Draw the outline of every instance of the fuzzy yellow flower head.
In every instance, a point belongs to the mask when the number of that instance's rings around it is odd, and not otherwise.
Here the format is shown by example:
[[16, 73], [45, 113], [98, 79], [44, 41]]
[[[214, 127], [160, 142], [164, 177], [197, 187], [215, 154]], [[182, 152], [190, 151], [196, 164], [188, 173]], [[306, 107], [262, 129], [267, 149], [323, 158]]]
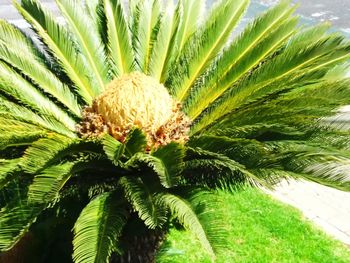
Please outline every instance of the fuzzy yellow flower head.
[[157, 147], [160, 145], [164, 145], [172, 141], [183, 142], [187, 141], [187, 135], [190, 122], [183, 112], [182, 114], [180, 104], [173, 100], [166, 88], [155, 79], [138, 72], [134, 72], [129, 74], [124, 75], [108, 84], [106, 90], [94, 100], [92, 107], [86, 107], [83, 113], [84, 120], [79, 126], [79, 132], [84, 136], [98, 136], [107, 132], [117, 139], [123, 142], [130, 131], [136, 127], [144, 131], [147, 137], [149, 147]]

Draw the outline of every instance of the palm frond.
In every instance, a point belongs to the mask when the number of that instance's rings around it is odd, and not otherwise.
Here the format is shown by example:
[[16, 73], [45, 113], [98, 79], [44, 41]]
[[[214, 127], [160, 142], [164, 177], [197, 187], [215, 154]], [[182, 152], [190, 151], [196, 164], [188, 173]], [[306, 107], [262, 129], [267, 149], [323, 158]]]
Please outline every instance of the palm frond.
[[102, 45], [102, 41], [99, 35], [98, 29], [94, 25], [93, 20], [89, 16], [83, 7], [83, 5], [76, 1], [70, 0], [56, 0], [56, 2], [67, 22], [70, 32], [74, 39], [76, 39], [79, 45], [79, 49], [86, 59], [88, 65], [91, 72], [93, 72], [93, 76], [90, 76], [91, 80], [96, 80], [97, 84], [94, 88], [94, 94], [99, 94], [105, 89], [105, 85], [109, 79], [108, 80], [107, 61]]
[[[218, 208], [221, 207], [213, 199], [206, 204], [217, 205], [215, 209], [205, 209], [197, 211], [200, 206], [198, 199], [202, 204], [206, 203], [205, 200], [209, 199], [209, 193], [205, 191], [201, 191], [200, 193], [196, 194], [186, 193], [187, 198], [185, 199], [179, 196], [172, 194], [162, 194], [161, 198], [164, 203], [172, 213], [186, 229], [193, 233], [198, 240], [199, 240], [206, 251], [210, 254], [213, 259], [215, 259], [215, 251], [224, 245], [224, 238], [226, 230], [223, 226], [224, 219], [220, 217], [221, 214]], [[201, 198], [198, 198], [200, 194]], [[196, 198], [198, 202], [195, 202]]]
[[185, 149], [183, 145], [175, 143], [172, 143], [160, 148], [151, 155], [156, 157], [162, 165], [162, 172], [157, 173], [161, 182], [164, 187], [168, 188], [176, 186], [179, 182], [180, 178], [180, 174], [182, 173], [184, 166], [183, 160], [185, 156]]
[[321, 82], [323, 77], [327, 75], [327, 72], [337, 65], [341, 64], [346, 61], [349, 57], [350, 44], [346, 42], [342, 36], [336, 35], [328, 35], [315, 42], [313, 42], [308, 45], [304, 45], [304, 50], [297, 46], [287, 46], [281, 53], [274, 58], [268, 61], [259, 68], [250, 76], [233, 87], [218, 102], [213, 104], [202, 118], [196, 124], [193, 128], [193, 133], [198, 131], [209, 125], [229, 113], [237, 110], [265, 98], [281, 94], [310, 83]]
[[147, 142], [146, 137], [142, 130], [135, 128], [135, 129], [131, 131], [126, 139], [125, 144], [125, 153], [128, 157], [132, 157], [135, 154], [139, 152], [144, 152], [146, 148], [147, 144]]
[[0, 150], [3, 150], [9, 147], [13, 147], [29, 145], [33, 142], [40, 138], [48, 136], [48, 131], [43, 129], [43, 128], [16, 120], [3, 117], [0, 116]]
[[35, 176], [32, 183], [29, 187], [28, 194], [28, 201], [31, 203], [46, 203], [50, 202], [56, 198], [59, 192], [72, 175], [72, 169], [76, 163], [67, 163], [51, 166], [44, 170], [39, 174]]
[[329, 117], [335, 113], [333, 110], [340, 106], [350, 103], [349, 96], [349, 79], [334, 81], [325, 81], [320, 83], [308, 85], [295, 89], [282, 95], [275, 99], [273, 99], [268, 103], [260, 103], [253, 107], [249, 107], [245, 109], [239, 110], [228, 116], [220, 123], [213, 125], [214, 126], [206, 131], [210, 132], [213, 131], [226, 130], [227, 126], [232, 130], [233, 125], [241, 129], [254, 127], [256, 135], [260, 136], [269, 131], [272, 134], [289, 135], [294, 137], [299, 135], [317, 132], [322, 130], [322, 126], [326, 125], [326, 121], [321, 121], [320, 118], [325, 117]]
[[322, 39], [329, 30], [331, 26], [331, 24], [327, 22], [317, 25], [313, 25], [302, 29], [297, 32], [288, 42], [288, 46], [293, 46], [301, 48], [304, 48], [312, 43], [314, 43]]
[[126, 19], [125, 11], [122, 4], [120, 0], [104, 0], [104, 8], [107, 20], [108, 45], [108, 50], [112, 61], [113, 71], [115, 76], [120, 76], [133, 70], [134, 66], [135, 58], [133, 51], [131, 47], [131, 35], [129, 29], [129, 25]]
[[350, 150], [350, 143], [349, 138], [350, 134], [349, 131], [345, 131], [330, 129], [329, 127], [323, 131], [319, 131], [319, 132], [314, 134], [310, 137], [310, 141], [317, 145], [323, 145], [341, 150], [347, 151]]
[[84, 208], [75, 224], [74, 228], [73, 251], [73, 259], [75, 263], [102, 262], [107, 262], [113, 252], [118, 252], [118, 239], [126, 222], [127, 216], [126, 212], [116, 197], [116, 196], [111, 193], [106, 193], [96, 197]]
[[10, 147], [27, 146], [31, 145], [33, 142], [39, 139], [47, 136], [47, 132], [41, 131], [25, 132], [21, 132], [14, 130], [11, 132], [7, 132], [3, 135], [0, 135], [0, 150], [3, 150]]
[[99, 9], [100, 4], [100, 0], [92, 0], [88, 1], [85, 1], [84, 3], [84, 7], [86, 11], [86, 12], [90, 17], [96, 26], [98, 25], [99, 21], [98, 11]]
[[140, 164], [144, 164], [151, 168], [154, 172], [158, 176], [161, 183], [165, 188], [170, 188], [175, 186], [179, 183], [180, 179], [180, 175], [184, 167], [183, 159], [185, 155], [185, 151], [184, 147], [179, 144], [171, 143], [161, 148], [160, 148], [151, 154], [147, 154], [142, 152], [139, 152], [133, 155], [123, 166], [126, 169], [138, 169]]
[[326, 161], [324, 159], [320, 159], [319, 163], [315, 162], [309, 165], [302, 170], [304, 177], [315, 182], [345, 191], [350, 191], [350, 175], [349, 171], [350, 165], [350, 159], [346, 158], [347, 159], [338, 159], [338, 158], [334, 160]]
[[306, 135], [306, 131], [300, 130], [296, 127], [290, 126], [286, 124], [281, 124], [273, 122], [272, 123], [256, 122], [249, 124], [248, 119], [247, 122], [241, 125], [232, 125], [228, 127], [224, 122], [213, 126], [213, 129], [208, 130], [203, 137], [203, 139], [206, 139], [206, 135], [209, 135], [209, 139], [216, 141], [215, 136], [223, 137], [225, 143], [231, 144], [226, 139], [232, 138], [232, 141], [238, 141], [247, 139], [252, 140], [264, 140], [265, 137], [267, 141], [270, 133], [271, 136], [277, 136], [274, 138], [288, 138], [293, 139], [302, 138]]
[[172, 62], [172, 58], [174, 55], [174, 45], [172, 42], [176, 36], [179, 24], [179, 19], [178, 15], [174, 11], [173, 2], [169, 2], [167, 7], [159, 22], [159, 31], [156, 39], [153, 44], [148, 70], [148, 74], [152, 76], [161, 82], [165, 80], [168, 73], [169, 68]]
[[[221, 159], [225, 164], [225, 158], [228, 158], [234, 160], [239, 163], [244, 165], [246, 170], [252, 167], [259, 167], [260, 162], [262, 162], [265, 156], [271, 155], [270, 149], [263, 144], [265, 143], [258, 141], [255, 137], [249, 138], [250, 133], [248, 133], [248, 136], [244, 137], [235, 136], [235, 133], [233, 133], [232, 138], [229, 133], [231, 131], [226, 131], [225, 136], [209, 135], [204, 135], [199, 137], [195, 137], [189, 142], [189, 146], [195, 149], [198, 148], [202, 149], [203, 153], [195, 151], [196, 155], [198, 153], [200, 158], [202, 154], [206, 158], [210, 157], [210, 153], [216, 153]], [[216, 159], [214, 154], [211, 158]], [[258, 131], [264, 132], [264, 130], [260, 130]], [[257, 137], [261, 135], [258, 133]], [[264, 126], [260, 126], [260, 128]], [[267, 130], [268, 132], [271, 130]], [[231, 167], [234, 168], [235, 166]]]
[[133, 46], [135, 50], [136, 60], [138, 66], [141, 71], [147, 72], [149, 65], [154, 41], [157, 37], [158, 32], [159, 28], [159, 22], [161, 14], [161, 9], [160, 5], [159, 0], [144, 0], [142, 1], [138, 1], [134, 9], [132, 25], [132, 30], [131, 28], [133, 42]]
[[5, 117], [11, 119], [18, 120], [25, 123], [29, 123], [37, 125], [44, 128], [67, 136], [71, 138], [75, 138], [76, 134], [68, 129], [60, 122], [53, 118], [49, 116], [39, 115], [30, 110], [23, 106], [20, 106], [0, 96], [0, 117]]
[[268, 186], [265, 181], [258, 177], [253, 173], [243, 164], [236, 161], [232, 158], [232, 159], [223, 153], [214, 152], [202, 149], [197, 147], [198, 148], [189, 148], [190, 156], [189, 160], [185, 161], [185, 179], [194, 184], [205, 185], [211, 188], [220, 188], [229, 189], [231, 185], [246, 183], [247, 182], [252, 185], [259, 186]]
[[346, 191], [350, 191], [350, 173], [349, 175], [350, 155], [345, 151], [339, 151], [329, 148], [319, 147], [315, 145], [311, 145], [306, 142], [301, 142], [286, 141], [282, 142], [270, 142], [278, 154], [278, 162], [285, 170], [293, 172], [297, 174], [302, 178], [306, 178], [313, 181]]
[[58, 61], [62, 68], [72, 81], [78, 94], [82, 97], [87, 104], [91, 104], [92, 100], [98, 93], [95, 89], [94, 81], [89, 77], [93, 74], [90, 72], [84, 57], [82, 55], [76, 48], [76, 40], [74, 40], [65, 27], [61, 25], [54, 19], [52, 14], [47, 10], [36, 0], [24, 0], [20, 3], [14, 2], [17, 9], [22, 15], [32, 26], [37, 33], [50, 50], [52, 54]]
[[22, 198], [18, 196], [17, 200], [13, 200], [11, 207], [10, 205], [0, 210], [0, 251], [6, 251], [12, 248], [28, 231], [30, 227], [35, 221], [38, 215], [39, 215], [43, 208], [38, 206], [28, 206], [25, 201], [20, 199]]
[[177, 48], [178, 52], [180, 52], [191, 37], [200, 27], [203, 20], [203, 16], [205, 11], [205, 5], [204, 1], [198, 0], [180, 0], [178, 2], [177, 11], [181, 19], [176, 37], [175, 43], [174, 44]]
[[53, 135], [52, 137], [46, 138], [41, 139], [35, 142], [28, 148], [26, 150], [21, 163], [21, 167], [27, 172], [30, 173], [35, 174], [39, 172], [58, 161], [63, 157], [67, 155], [72, 154], [74, 148], [80, 147], [84, 144], [81, 140], [77, 139], [73, 139], [62, 136], [57, 135]]
[[140, 219], [143, 220], [146, 226], [152, 229], [158, 228], [162, 226], [166, 221], [166, 210], [160, 202], [156, 191], [152, 191], [152, 190], [141, 178], [127, 177], [122, 177], [119, 182], [124, 191], [126, 197], [131, 204], [133, 208], [138, 214]]
[[109, 160], [110, 160], [114, 163], [116, 163], [120, 158], [124, 152], [125, 150], [125, 145], [121, 143], [110, 135], [105, 135], [103, 138], [102, 142], [103, 146], [103, 149], [107, 156]]
[[45, 92], [51, 95], [68, 108], [71, 112], [77, 116], [81, 116], [81, 110], [78, 104], [75, 96], [66, 85], [59, 80], [50, 70], [46, 68], [45, 64], [42, 60], [41, 55], [33, 45], [21, 31], [5, 21], [0, 20], [0, 58], [13, 67], [19, 70], [29, 78]]
[[49, 116], [54, 118], [65, 126], [71, 131], [75, 130], [76, 123], [64, 110], [59, 108], [56, 104], [49, 99], [32, 85], [12, 69], [4, 63], [0, 61], [0, 90], [5, 93], [40, 113], [40, 114]]
[[17, 174], [18, 170], [19, 170], [18, 165], [20, 159], [12, 159], [8, 160], [4, 159], [0, 159], [0, 189], [2, 190], [5, 185], [9, 182], [10, 182], [13, 176]]
[[52, 202], [59, 199], [61, 192], [66, 184], [72, 177], [80, 174], [84, 171], [92, 168], [96, 168], [96, 165], [105, 165], [96, 155], [91, 154], [85, 156], [76, 161], [69, 161], [60, 163], [49, 166], [35, 175], [32, 182], [29, 186], [28, 194], [28, 200], [30, 203], [41, 204]]
[[233, 30], [239, 21], [249, 2], [245, 0], [239, 1], [228, 0], [230, 1], [223, 1], [214, 8], [207, 21], [196, 34], [191, 37], [180, 56], [179, 59], [170, 75], [170, 78], [167, 82], [167, 86], [171, 88], [172, 95], [182, 102], [188, 94], [191, 87], [199, 76], [221, 51]]
[[223, 53], [218, 60], [214, 62], [213, 69], [205, 73], [203, 77], [198, 83], [198, 88], [195, 86], [192, 93], [185, 103], [185, 112], [193, 119], [197, 118], [201, 112], [217, 99], [238, 80], [250, 71], [270, 55], [277, 51], [288, 39], [294, 33], [297, 22], [297, 18], [289, 18], [296, 7], [288, 7], [288, 1], [284, 1], [253, 21], [233, 42]]

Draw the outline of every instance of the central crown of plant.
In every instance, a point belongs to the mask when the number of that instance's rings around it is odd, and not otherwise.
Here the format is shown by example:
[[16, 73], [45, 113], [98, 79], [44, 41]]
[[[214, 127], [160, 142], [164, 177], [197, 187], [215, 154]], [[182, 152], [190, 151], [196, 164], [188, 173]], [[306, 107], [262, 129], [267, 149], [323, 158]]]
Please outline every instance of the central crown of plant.
[[172, 141], [183, 143], [187, 141], [190, 122], [189, 118], [181, 111], [181, 107], [179, 103], [172, 99], [166, 88], [155, 79], [139, 72], [135, 72], [126, 74], [108, 84], [106, 90], [94, 100], [92, 106], [85, 108], [83, 112], [83, 122], [78, 126], [78, 130], [83, 137], [98, 137], [104, 134], [108, 133], [123, 143], [131, 129], [137, 128], [141, 129], [147, 135], [147, 140], [148, 148], [157, 147], [161, 145], [165, 145]]

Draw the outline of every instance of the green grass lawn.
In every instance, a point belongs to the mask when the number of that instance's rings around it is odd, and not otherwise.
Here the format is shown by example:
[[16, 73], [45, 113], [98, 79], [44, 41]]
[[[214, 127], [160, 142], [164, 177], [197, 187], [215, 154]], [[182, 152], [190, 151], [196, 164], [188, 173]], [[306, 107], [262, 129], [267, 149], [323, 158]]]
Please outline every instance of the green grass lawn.
[[[332, 239], [303, 218], [300, 212], [289, 206], [274, 200], [270, 197], [258, 190], [254, 189], [244, 189], [233, 194], [219, 193], [225, 199], [225, 208], [228, 211], [230, 219], [230, 231], [228, 241], [228, 245], [230, 249], [218, 253], [217, 262], [223, 262], [227, 263], [236, 262], [279, 262], [288, 262], [292, 263], [301, 262], [333, 263], [334, 262], [350, 262], [350, 249], [341, 243]], [[187, 232], [182, 230], [172, 229], [169, 234], [166, 242], [163, 246], [157, 258], [157, 262], [164, 263], [176, 263], [211, 262], [210, 257], [203, 251], [198, 242]]]

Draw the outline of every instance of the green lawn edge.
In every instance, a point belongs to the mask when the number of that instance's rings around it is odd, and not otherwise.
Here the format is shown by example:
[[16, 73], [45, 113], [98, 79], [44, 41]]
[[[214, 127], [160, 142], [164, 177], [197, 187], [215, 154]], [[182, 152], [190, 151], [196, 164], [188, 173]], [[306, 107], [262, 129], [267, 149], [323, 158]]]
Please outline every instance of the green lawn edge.
[[[312, 223], [304, 218], [299, 210], [280, 202], [258, 189], [246, 188], [232, 193], [218, 192], [219, 196], [224, 199], [224, 206], [228, 214], [229, 222], [229, 229], [228, 248], [217, 253], [217, 263], [236, 262], [276, 262], [280, 263], [287, 262], [315, 262], [350, 263], [350, 251], [349, 247], [327, 235]], [[156, 262], [163, 263], [211, 262], [210, 258], [200, 246], [199, 242], [188, 232], [173, 227], [168, 234], [166, 242], [163, 244], [157, 256]]]

